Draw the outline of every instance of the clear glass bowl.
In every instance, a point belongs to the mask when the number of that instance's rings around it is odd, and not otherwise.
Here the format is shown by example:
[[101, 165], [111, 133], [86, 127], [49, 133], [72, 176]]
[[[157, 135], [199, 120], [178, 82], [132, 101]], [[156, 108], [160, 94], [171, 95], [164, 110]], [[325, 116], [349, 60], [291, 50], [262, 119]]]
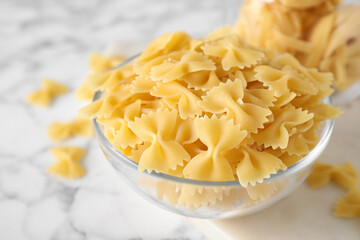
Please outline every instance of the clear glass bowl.
[[[320, 133], [320, 140], [316, 146], [309, 154], [299, 161], [285, 170], [272, 175], [262, 183], [259, 183], [254, 186], [250, 185], [246, 188], [240, 185], [239, 181], [202, 181], [186, 179], [155, 172], [150, 173], [138, 171], [138, 163], [132, 160], [120, 152], [114, 149], [112, 145], [104, 135], [101, 125], [94, 119], [93, 121], [97, 140], [104, 154], [116, 172], [130, 187], [147, 200], [164, 209], [182, 215], [190, 217], [209, 219], [220, 219], [229, 218], [246, 215], [257, 212], [268, 207], [277, 202], [291, 193], [304, 181], [312, 169], [314, 163], [324, 150], [328, 144], [334, 125], [334, 120], [329, 120], [325, 121]], [[94, 100], [98, 99], [102, 93], [98, 92], [94, 95]], [[330, 103], [330, 97], [323, 102]], [[132, 58], [122, 64], [126, 64], [134, 58]]]

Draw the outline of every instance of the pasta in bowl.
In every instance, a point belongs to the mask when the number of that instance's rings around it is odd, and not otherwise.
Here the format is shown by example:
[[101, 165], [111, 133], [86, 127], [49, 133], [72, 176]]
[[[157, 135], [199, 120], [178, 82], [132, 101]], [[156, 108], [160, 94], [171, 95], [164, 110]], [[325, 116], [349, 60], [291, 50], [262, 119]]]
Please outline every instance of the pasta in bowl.
[[203, 39], [193, 39], [183, 31], [163, 35], [150, 44], [134, 63], [124, 64], [113, 70], [93, 75], [88, 78], [89, 84], [98, 91], [93, 102], [80, 111], [83, 116], [93, 117], [98, 141], [106, 157], [115, 169], [131, 187], [151, 201], [171, 211], [188, 216], [203, 218], [226, 218], [252, 213], [268, 206], [289, 194], [305, 179], [316, 159], [324, 149], [330, 137], [333, 126], [333, 120], [339, 113], [338, 109], [331, 106], [327, 97], [332, 91], [330, 86], [332, 75], [303, 67], [297, 60], [289, 55], [279, 55], [273, 52], [251, 46], [225, 29], [220, 29]]

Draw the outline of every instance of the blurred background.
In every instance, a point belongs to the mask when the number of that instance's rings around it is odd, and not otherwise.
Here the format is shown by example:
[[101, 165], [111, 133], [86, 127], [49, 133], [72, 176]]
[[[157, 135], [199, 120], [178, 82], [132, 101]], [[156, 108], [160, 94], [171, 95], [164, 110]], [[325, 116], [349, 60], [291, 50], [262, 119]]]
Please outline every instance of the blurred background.
[[[14, 68], [30, 71], [34, 74], [40, 74], [41, 68], [44, 62], [46, 68], [53, 63], [50, 59], [56, 60], [58, 64], [71, 61], [77, 62], [77, 66], [86, 63], [86, 58], [90, 51], [102, 51], [106, 45], [116, 42], [146, 42], [166, 32], [180, 30], [185, 30], [195, 37], [205, 35], [215, 28], [235, 23], [242, 1], [236, 0], [226, 0], [222, 1], [214, 0], [199, 1], [185, 0], [180, 1], [170, 0], [156, 0], [152, 1], [140, 0], [125, 1], [125, 0], [116, 1], [102, 0], [78, 1], [69, 0], [59, 1], [33, 0], [29, 1], [13, 0], [9, 1], [1, 0], [0, 6], [1, 66], [7, 66], [4, 70], [10, 71]], [[66, 65], [60, 65], [65, 69]]]

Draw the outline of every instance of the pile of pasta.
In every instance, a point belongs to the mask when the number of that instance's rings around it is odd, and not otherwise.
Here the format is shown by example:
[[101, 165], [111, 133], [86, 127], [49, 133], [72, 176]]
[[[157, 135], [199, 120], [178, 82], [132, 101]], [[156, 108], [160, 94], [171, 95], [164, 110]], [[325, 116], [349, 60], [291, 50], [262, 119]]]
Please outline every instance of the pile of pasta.
[[331, 71], [335, 76], [334, 86], [339, 90], [345, 90], [360, 78], [360, 18], [357, 16], [360, 11], [360, 4], [339, 7], [341, 1], [337, 0], [309, 0], [305, 1], [291, 0], [275, 0], [271, 1], [253, 0], [247, 0], [242, 7], [238, 21], [234, 28], [235, 32], [242, 36], [249, 42], [257, 46], [275, 50], [281, 53], [289, 53], [296, 57], [302, 64], [308, 67], [316, 67], [323, 71]]
[[94, 74], [87, 77], [87, 84], [94, 90], [103, 92], [101, 98], [93, 102], [79, 111], [80, 115], [96, 119], [102, 125], [105, 135], [115, 148], [136, 162], [140, 171], [154, 171], [185, 178], [208, 181], [225, 181], [238, 180], [242, 186], [254, 185], [295, 163], [309, 153], [319, 141], [318, 132], [324, 120], [337, 117], [340, 110], [321, 101], [333, 92], [331, 85], [333, 78], [331, 73], [320, 72], [316, 69], [303, 67], [291, 54], [278, 55], [274, 52], [249, 45], [239, 36], [225, 28], [217, 30], [203, 39], [192, 39], [186, 32], [175, 32], [164, 34], [149, 44], [142, 54], [132, 63], [115, 69]]

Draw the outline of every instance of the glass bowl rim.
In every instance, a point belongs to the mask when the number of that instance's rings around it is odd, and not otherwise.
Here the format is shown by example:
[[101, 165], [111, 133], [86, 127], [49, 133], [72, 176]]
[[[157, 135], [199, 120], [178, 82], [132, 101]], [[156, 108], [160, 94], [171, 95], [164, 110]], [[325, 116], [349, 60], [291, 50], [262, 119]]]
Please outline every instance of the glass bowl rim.
[[[275, 174], [271, 174], [269, 178], [265, 178], [262, 183], [264, 183], [279, 179], [284, 178], [290, 175], [294, 174], [309, 165], [317, 159], [324, 150], [329, 142], [334, 126], [335, 119], [329, 119], [324, 121], [319, 141], [315, 147], [304, 157], [294, 164], [288, 167], [284, 170], [279, 171]], [[146, 170], [143, 172], [139, 172], [140, 174], [144, 174], [164, 180], [168, 180], [174, 182], [185, 184], [191, 184], [205, 186], [222, 186], [226, 187], [233, 186], [241, 186], [239, 180], [227, 181], [210, 181], [196, 180], [178, 177], [154, 171], [150, 173]], [[138, 163], [134, 161], [119, 151], [113, 148], [112, 144], [109, 141], [105, 136], [102, 130], [100, 124], [93, 118], [93, 124], [95, 129], [95, 133], [100, 144], [104, 152], [112, 156], [125, 162], [138, 170]], [[127, 59], [113, 69], [123, 66], [135, 59], [139, 54]], [[100, 98], [102, 92], [97, 91], [94, 95], [92, 102]], [[323, 103], [328, 104], [332, 103], [330, 95], [329, 97], [324, 98]], [[112, 158], [109, 159], [112, 161]]]

